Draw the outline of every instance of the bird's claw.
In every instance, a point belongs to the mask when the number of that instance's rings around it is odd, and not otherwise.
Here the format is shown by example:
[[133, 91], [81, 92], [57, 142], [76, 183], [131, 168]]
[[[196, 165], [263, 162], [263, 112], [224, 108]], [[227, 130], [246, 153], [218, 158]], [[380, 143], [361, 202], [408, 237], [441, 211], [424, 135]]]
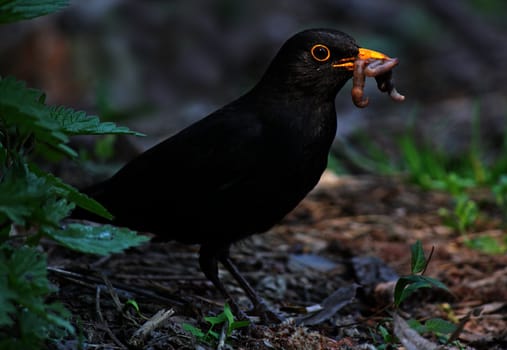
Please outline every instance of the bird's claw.
[[285, 319], [282, 315], [272, 310], [263, 302], [258, 302], [251, 311], [251, 313], [259, 317], [260, 317], [261, 321], [266, 324], [277, 324], [282, 323]]

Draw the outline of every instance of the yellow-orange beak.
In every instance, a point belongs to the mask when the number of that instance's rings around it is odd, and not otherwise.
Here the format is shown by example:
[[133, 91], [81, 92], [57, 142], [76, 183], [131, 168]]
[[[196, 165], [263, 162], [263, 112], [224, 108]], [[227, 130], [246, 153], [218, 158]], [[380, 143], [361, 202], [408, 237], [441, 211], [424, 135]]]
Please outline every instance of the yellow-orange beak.
[[375, 51], [363, 48], [359, 48], [359, 52], [358, 57], [360, 59], [366, 60], [367, 59], [386, 60], [390, 59], [390, 57], [380, 52]]
[[380, 52], [363, 48], [359, 48], [359, 54], [355, 57], [351, 57], [342, 59], [332, 65], [335, 68], [343, 68], [347, 70], [354, 71], [354, 61], [358, 59], [363, 60], [371, 59], [380, 60], [386, 60], [390, 59], [390, 57]]

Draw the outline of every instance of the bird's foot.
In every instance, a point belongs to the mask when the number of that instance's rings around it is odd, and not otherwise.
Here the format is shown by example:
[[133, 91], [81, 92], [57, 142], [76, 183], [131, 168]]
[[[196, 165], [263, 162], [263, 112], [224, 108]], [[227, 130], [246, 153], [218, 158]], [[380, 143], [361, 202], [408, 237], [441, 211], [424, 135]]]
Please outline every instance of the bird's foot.
[[227, 298], [227, 303], [229, 304], [233, 314], [238, 321], [244, 321], [242, 320], [250, 321], [250, 317], [244, 312], [232, 298]]
[[254, 307], [251, 312], [253, 314], [259, 317], [263, 323], [270, 324], [275, 324], [282, 323], [285, 319], [282, 315], [272, 310], [263, 302], [258, 302]]
[[[285, 319], [283, 316], [272, 310], [263, 302], [258, 302], [248, 313], [258, 320], [265, 324], [275, 324], [282, 323]], [[227, 299], [235, 318], [239, 321], [244, 320], [256, 322], [246, 313], [238, 306], [236, 302], [231, 299]]]

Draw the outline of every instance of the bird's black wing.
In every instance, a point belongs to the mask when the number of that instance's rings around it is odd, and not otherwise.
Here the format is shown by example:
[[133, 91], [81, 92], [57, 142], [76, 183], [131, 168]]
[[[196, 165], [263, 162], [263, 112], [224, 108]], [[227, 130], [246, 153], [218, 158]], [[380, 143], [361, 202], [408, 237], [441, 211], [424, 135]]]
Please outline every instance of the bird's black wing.
[[[266, 190], [271, 156], [269, 149], [273, 142], [266, 142], [263, 126], [256, 115], [252, 113], [239, 113], [232, 108], [218, 111], [150, 149], [129, 163], [101, 187], [96, 197], [116, 216], [116, 223], [138, 229], [146, 230], [178, 240], [201, 241], [205, 231], [212, 233], [221, 230], [225, 232], [233, 231], [241, 211], [250, 210], [259, 205], [260, 191]], [[254, 229], [243, 223], [243, 230], [250, 231]]]

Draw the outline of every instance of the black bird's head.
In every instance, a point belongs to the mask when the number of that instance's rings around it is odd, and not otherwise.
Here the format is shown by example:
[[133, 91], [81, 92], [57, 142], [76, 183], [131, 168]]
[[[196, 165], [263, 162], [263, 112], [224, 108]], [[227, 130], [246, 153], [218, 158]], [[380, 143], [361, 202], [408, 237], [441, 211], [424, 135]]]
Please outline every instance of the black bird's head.
[[287, 94], [296, 98], [303, 96], [319, 97], [326, 99], [333, 99], [345, 83], [353, 76], [354, 66], [354, 61], [358, 59], [385, 59], [389, 57], [381, 53], [359, 47], [353, 38], [347, 34], [336, 30], [326, 29], [310, 29], [298, 33], [286, 41], [275, 57], [258, 85], [259, 89], [272, 93]]

